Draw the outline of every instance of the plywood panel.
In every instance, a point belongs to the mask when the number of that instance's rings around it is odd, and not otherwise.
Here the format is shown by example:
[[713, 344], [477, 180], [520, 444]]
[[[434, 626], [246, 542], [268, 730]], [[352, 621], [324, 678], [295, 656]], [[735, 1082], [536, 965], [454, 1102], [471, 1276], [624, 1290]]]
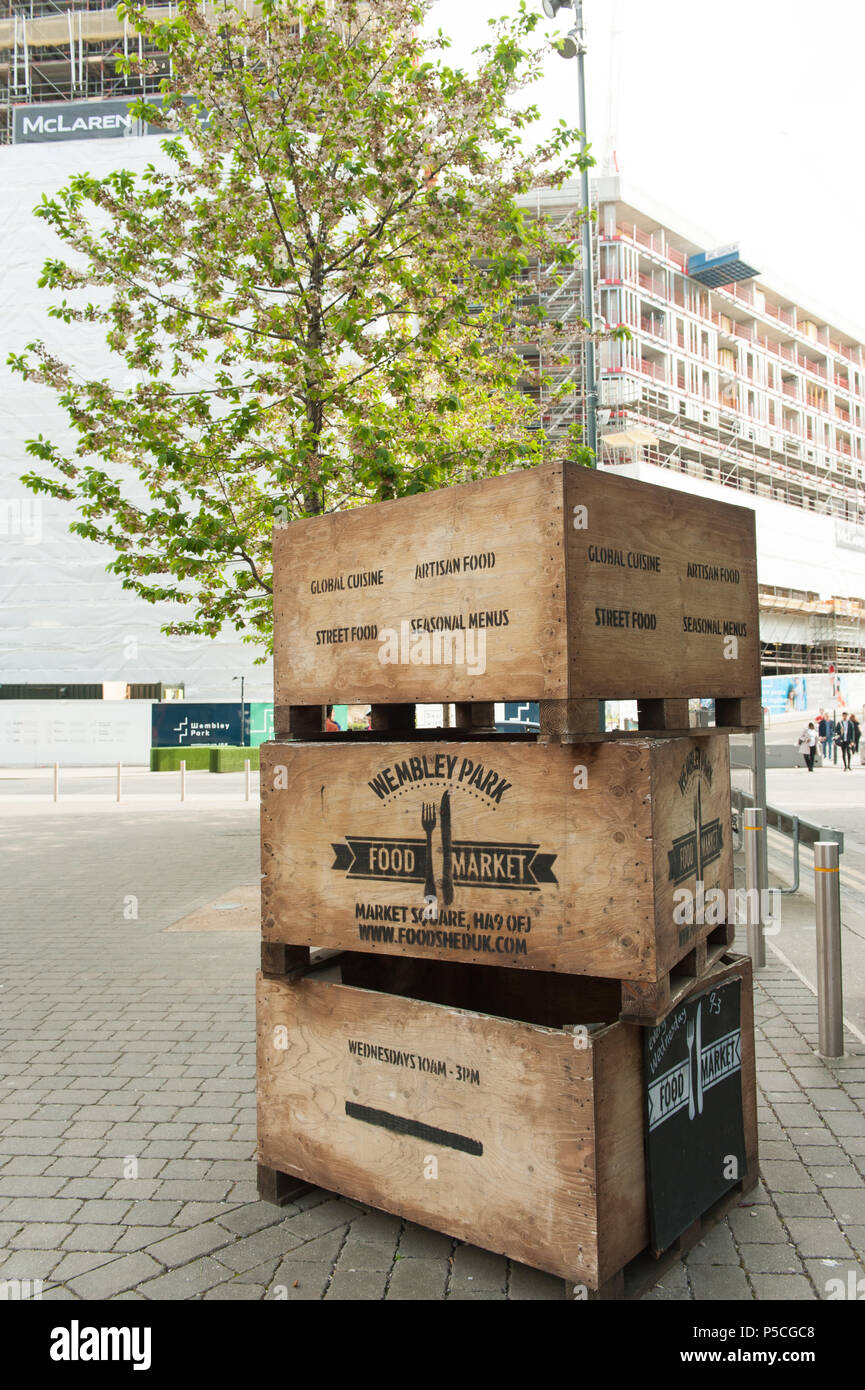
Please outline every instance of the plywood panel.
[[[605, 1232], [599, 1231], [593, 1071], [597, 1054], [625, 1024], [601, 1031], [586, 1047], [576, 1047], [571, 1034], [309, 979], [291, 985], [259, 979], [259, 1158], [263, 1163], [563, 1277], [596, 1287]], [[643, 1155], [639, 1142], [618, 1149], [616, 1172], [605, 1177], [605, 1191], [617, 1183], [632, 1204], [643, 1180]], [[616, 1235], [616, 1257], [631, 1258], [645, 1242], [645, 1229], [638, 1222]], [[629, 1092], [639, 1085], [639, 1053], [626, 1047], [618, 1062], [637, 1071], [625, 1083]]]
[[651, 982], [689, 952], [701, 930], [682, 930], [673, 922], [673, 888], [694, 889], [696, 878], [694, 785], [699, 791], [701, 838], [713, 827], [713, 854], [705, 847], [699, 868], [708, 889], [729, 871], [729, 782], [723, 738], [572, 745], [519, 744], [273, 744], [262, 746], [262, 920], [264, 940]]
[[635, 698], [760, 697], [755, 524], [752, 510], [568, 464], [555, 464], [419, 496], [295, 523], [274, 531], [275, 705], [321, 704], [338, 700], [386, 703]]
[[755, 516], [751, 510], [628, 479], [574, 469], [565, 474], [568, 587], [569, 691], [572, 698], [759, 697], [761, 690]]
[[[561, 464], [296, 523], [274, 531], [275, 705], [318, 704], [334, 701], [403, 702], [476, 701], [502, 698], [505, 691], [519, 692], [518, 698], [560, 698], [566, 694], [565, 601]], [[424, 632], [430, 644], [427, 664], [422, 663]], [[384, 634], [395, 634], [394, 650], [385, 649]], [[381, 655], [397, 658], [383, 664]]]

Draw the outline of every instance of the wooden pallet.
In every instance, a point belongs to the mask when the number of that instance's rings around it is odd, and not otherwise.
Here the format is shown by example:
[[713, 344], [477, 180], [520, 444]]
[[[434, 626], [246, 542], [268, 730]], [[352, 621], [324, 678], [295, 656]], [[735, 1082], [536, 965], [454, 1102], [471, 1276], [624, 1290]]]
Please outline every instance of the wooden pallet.
[[[432, 729], [416, 729], [414, 704], [371, 704], [370, 730], [326, 734], [328, 738], [347, 740], [364, 738], [371, 741], [403, 737], [426, 741], [442, 739], [537, 737], [542, 741], [566, 743], [619, 739], [747, 733], [761, 728], [762, 713], [759, 698], [721, 698], [715, 700], [715, 726], [690, 726], [688, 699], [660, 699], [638, 700], [638, 729], [606, 732], [603, 700], [547, 700], [539, 702], [539, 734], [497, 733], [494, 702], [456, 702], [454, 726]], [[315, 740], [325, 736], [325, 705], [277, 705], [274, 709], [274, 735], [276, 739]]]
[[654, 1028], [713, 970], [733, 944], [736, 925], [727, 923], [711, 931], [677, 967], [655, 984], [641, 988], [638, 983], [544, 972], [516, 972], [500, 967], [346, 951], [317, 949], [265, 941], [261, 942], [261, 972], [266, 979], [292, 981], [339, 964], [344, 982], [398, 996], [453, 1003], [485, 1012], [501, 1011], [508, 1017], [560, 1027], [575, 1014], [574, 1000], [584, 1023], [608, 1023], [616, 1020]]
[[733, 944], [735, 935], [735, 923], [728, 922], [720, 925], [707, 935], [696, 942], [693, 950], [670, 971], [666, 973], [656, 982], [646, 984], [638, 981], [623, 981], [621, 985], [621, 1006], [620, 1019], [645, 1026], [654, 1026], [663, 1021], [673, 1008], [711, 971]]

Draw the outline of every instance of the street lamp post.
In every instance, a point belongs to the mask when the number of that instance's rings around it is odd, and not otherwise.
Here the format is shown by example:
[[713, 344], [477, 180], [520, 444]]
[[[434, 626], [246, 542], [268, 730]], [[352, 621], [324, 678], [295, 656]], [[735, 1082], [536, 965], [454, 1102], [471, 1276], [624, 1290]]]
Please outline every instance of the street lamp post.
[[[586, 442], [593, 452], [597, 463], [597, 387], [595, 363], [595, 345], [594, 286], [588, 169], [584, 167], [581, 171], [581, 193], [584, 211], [582, 265], [583, 297], [583, 315], [588, 328], [588, 336], [584, 346], [586, 371]], [[573, 9], [575, 13], [575, 24], [558, 48], [562, 56], [569, 59], [576, 56], [578, 60], [578, 91], [581, 150], [584, 157], [587, 149], [586, 115], [585, 58], [586, 49], [582, 0], [542, 0], [543, 12], [553, 19], [561, 9]]]
[[245, 701], [244, 697], [245, 681], [245, 676], [235, 677], [233, 677], [234, 682], [239, 679], [241, 684], [241, 745], [246, 746], [245, 727]]

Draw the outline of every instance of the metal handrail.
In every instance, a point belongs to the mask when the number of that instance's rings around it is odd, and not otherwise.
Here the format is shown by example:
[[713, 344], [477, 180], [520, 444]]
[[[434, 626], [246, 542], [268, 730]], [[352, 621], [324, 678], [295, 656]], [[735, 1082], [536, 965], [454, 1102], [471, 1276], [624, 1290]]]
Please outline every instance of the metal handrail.
[[[840, 856], [844, 849], [844, 833], [840, 830], [810, 822], [774, 806], [766, 806], [766, 826], [790, 838], [793, 846], [794, 870], [794, 880], [792, 886], [778, 889], [783, 896], [797, 893], [800, 886], [800, 846], [812, 847], [817, 843], [829, 841], [838, 843]], [[731, 796], [732, 804], [738, 818], [738, 826], [734, 825], [733, 839], [735, 851], [741, 850], [744, 840], [742, 829], [745, 809], [755, 805], [754, 796], [738, 789], [732, 789]]]

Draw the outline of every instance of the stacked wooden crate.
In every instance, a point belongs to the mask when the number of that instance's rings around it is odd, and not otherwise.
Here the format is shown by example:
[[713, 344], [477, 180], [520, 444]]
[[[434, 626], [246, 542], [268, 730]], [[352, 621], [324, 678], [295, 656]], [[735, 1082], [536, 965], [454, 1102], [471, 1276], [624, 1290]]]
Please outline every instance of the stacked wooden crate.
[[[719, 1210], [756, 1181], [756, 1119], [750, 961], [730, 954], [732, 867], [728, 733], [755, 727], [761, 714], [754, 516], [749, 510], [569, 465], [556, 465], [288, 526], [275, 532], [275, 742], [262, 747], [262, 973], [259, 980], [259, 1149], [261, 1194], [279, 1201], [293, 1178], [311, 1181], [546, 1270], [601, 1296], [620, 1296], [660, 1270], [659, 1253], [684, 1248]], [[496, 735], [493, 701], [539, 701], [541, 735]], [[345, 701], [370, 703], [371, 733], [325, 734], [325, 706]], [[603, 701], [637, 699], [639, 728], [631, 734], [606, 733]], [[451, 706], [453, 728], [416, 729], [415, 704]], [[715, 699], [715, 727], [691, 728], [688, 701], [695, 696]]]

